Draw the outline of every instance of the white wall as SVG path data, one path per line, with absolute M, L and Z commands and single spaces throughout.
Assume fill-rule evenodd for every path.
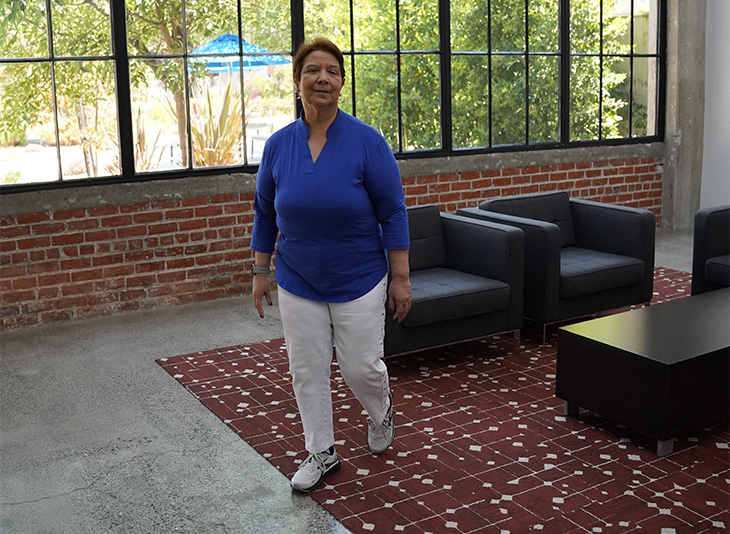
M 730 0 L 707 0 L 705 102 L 705 107 L 701 195 L 700 204 L 702 208 L 720 205 L 730 204 L 730 30 Z

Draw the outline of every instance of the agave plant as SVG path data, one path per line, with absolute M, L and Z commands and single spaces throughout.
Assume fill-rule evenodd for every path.
M 159 169 L 164 152 L 164 147 L 158 147 L 160 135 L 160 130 L 152 142 L 148 142 L 141 109 L 138 109 L 136 125 L 136 141 L 134 146 L 135 168 L 136 172 L 149 172 Z M 110 137 L 111 142 L 116 149 L 116 154 L 112 161 L 106 164 L 105 168 L 109 174 L 116 175 L 121 173 L 119 161 L 118 141 L 116 135 Z
M 213 107 L 210 90 L 206 88 L 206 93 L 200 105 L 191 106 L 191 123 L 192 145 L 195 166 L 219 166 L 241 163 L 242 151 L 243 125 L 241 109 L 241 101 L 232 91 L 232 84 L 229 82 L 219 106 Z

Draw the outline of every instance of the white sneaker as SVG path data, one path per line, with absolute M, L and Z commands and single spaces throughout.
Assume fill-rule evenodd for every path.
M 395 427 L 393 421 L 393 396 L 392 389 L 389 393 L 390 406 L 383 421 L 380 425 L 376 425 L 369 417 L 368 420 L 367 442 L 370 449 L 373 454 L 380 454 L 389 448 L 394 440 L 395 434 Z
M 305 461 L 301 465 L 291 480 L 292 489 L 298 491 L 305 492 L 309 492 L 317 489 L 325 477 L 336 472 L 340 469 L 340 463 L 333 448 L 331 448 L 332 452 L 326 451 L 318 453 L 311 453 Z

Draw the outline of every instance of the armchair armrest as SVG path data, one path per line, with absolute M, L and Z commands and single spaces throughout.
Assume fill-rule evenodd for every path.
M 543 221 L 486 211 L 479 208 L 466 208 L 456 211 L 458 215 L 509 225 L 519 228 L 524 232 L 525 244 L 524 288 L 525 292 L 525 316 L 531 319 L 547 323 L 546 318 L 556 316 L 558 312 L 560 269 L 561 236 L 559 227 L 555 224 Z
M 706 263 L 709 258 L 728 254 L 730 247 L 730 206 L 717 206 L 719 207 L 706 208 L 696 211 L 694 218 L 694 223 L 692 267 L 692 294 L 698 294 L 716 288 L 716 285 L 708 281 L 705 277 L 705 271 Z
M 524 277 L 524 255 L 525 249 L 524 234 L 519 228 L 451 214 L 442 213 L 441 217 L 446 255 L 446 264 L 448 268 L 507 283 L 510 287 L 510 311 L 511 321 L 520 321 L 523 313 Z
M 649 210 L 576 199 L 570 200 L 576 236 L 576 245 L 580 247 L 625 256 L 641 259 L 653 271 L 654 264 L 656 216 Z

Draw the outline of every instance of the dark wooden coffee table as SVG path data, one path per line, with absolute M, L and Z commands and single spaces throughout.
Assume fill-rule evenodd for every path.
M 564 400 L 565 415 L 576 415 L 580 406 L 657 440 L 657 455 L 662 456 L 672 453 L 674 440 L 701 427 L 712 425 L 727 419 L 730 408 L 730 288 L 714 291 L 595 319 L 560 328 L 558 338 L 556 396 Z

